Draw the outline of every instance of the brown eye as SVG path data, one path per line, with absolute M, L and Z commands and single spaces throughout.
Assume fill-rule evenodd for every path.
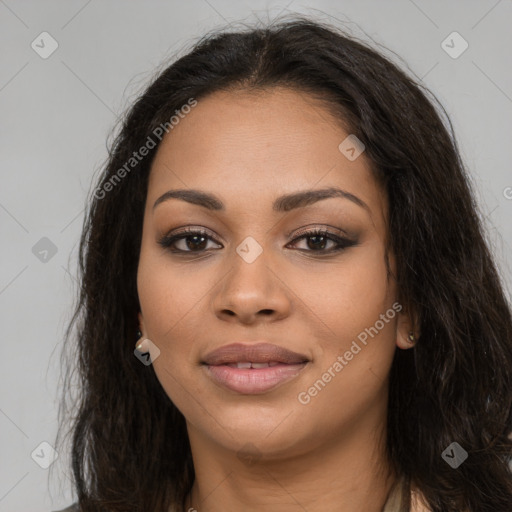
M 220 245 L 208 232 L 201 230 L 186 229 L 174 234 L 164 236 L 158 240 L 158 244 L 174 253 L 202 253 L 209 251 L 208 244 L 209 241 Z M 305 252 L 311 252 L 323 254 L 328 254 L 340 251 L 357 244 L 357 242 L 346 238 L 340 237 L 329 231 L 325 230 L 312 230 L 301 234 L 291 244 L 295 244 L 300 240 L 306 239 L 306 249 L 298 249 Z M 331 244 L 330 248 L 327 247 Z M 177 245 L 181 243 L 181 246 Z
M 340 251 L 351 246 L 355 246 L 357 242 L 339 236 L 326 230 L 312 230 L 302 234 L 293 241 L 295 243 L 296 241 L 306 239 L 307 241 L 307 249 L 299 249 L 309 252 L 316 252 L 329 254 L 335 252 Z M 335 245 L 326 251 L 326 247 L 329 242 Z
M 174 252 L 204 252 L 207 248 L 208 241 L 215 241 L 205 230 L 194 230 L 188 229 L 172 235 L 166 235 L 158 240 L 159 245 Z M 176 244 L 181 242 L 183 242 L 179 248 Z

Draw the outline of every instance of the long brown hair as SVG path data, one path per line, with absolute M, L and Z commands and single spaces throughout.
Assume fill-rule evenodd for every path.
M 65 378 L 60 435 L 67 426 L 72 439 L 72 470 L 81 511 L 147 511 L 180 510 L 195 478 L 184 417 L 163 390 L 151 365 L 145 367 L 133 354 L 139 307 L 136 280 L 144 208 L 151 162 L 159 146 L 154 130 L 165 123 L 192 98 L 198 101 L 217 90 L 269 88 L 280 85 L 319 96 L 364 144 L 376 177 L 385 185 L 390 205 L 389 248 L 396 255 L 399 303 L 418 313 L 420 337 L 414 350 L 397 350 L 391 370 L 387 444 L 390 461 L 409 486 L 413 484 L 422 492 L 433 512 L 510 512 L 512 508 L 511 458 L 512 338 L 511 311 L 485 238 L 471 186 L 447 115 L 433 94 L 378 52 L 333 26 L 298 17 L 261 27 L 217 31 L 202 38 L 188 53 L 162 71 L 130 108 L 109 151 L 109 158 L 95 188 L 90 194 L 80 245 L 80 295 L 66 338 L 70 354 Z M 467 451 L 468 459 L 455 470 L 442 457 L 443 451 L 455 441 Z M 130 168 L 125 166 L 150 136 L 156 143 L 145 158 Z M 78 384 L 78 395 L 66 406 L 74 384 Z M 406 491 L 404 511 L 410 506 Z

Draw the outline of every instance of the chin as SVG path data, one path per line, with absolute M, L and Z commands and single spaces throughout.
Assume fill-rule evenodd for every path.
M 305 425 L 303 419 L 299 421 L 299 416 L 288 408 L 265 405 L 246 404 L 248 406 L 238 405 L 233 405 L 233 407 L 219 408 L 219 414 L 214 418 L 218 421 L 209 422 L 201 429 L 209 438 L 214 440 L 225 448 L 233 451 L 258 449 L 258 453 L 264 454 L 268 457 L 277 458 L 285 454 L 289 455 L 294 446 L 304 447 L 304 441 L 307 436 L 304 430 Z M 211 426 L 215 430 L 210 430 Z

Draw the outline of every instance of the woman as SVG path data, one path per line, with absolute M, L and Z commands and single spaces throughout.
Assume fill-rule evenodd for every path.
M 113 145 L 107 166 L 91 198 L 80 247 L 81 297 L 71 327 L 76 327 L 81 391 L 76 421 L 71 424 L 73 469 L 79 503 L 82 511 L 260 511 L 508 511 L 512 510 L 511 458 L 512 318 L 493 260 L 486 244 L 467 176 L 454 139 L 422 87 L 376 51 L 327 25 L 298 18 L 270 26 L 210 35 L 160 74 L 131 108 Z

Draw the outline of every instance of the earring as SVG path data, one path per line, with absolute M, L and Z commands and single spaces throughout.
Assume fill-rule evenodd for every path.
M 139 330 L 138 329 L 136 333 L 137 339 L 136 349 L 140 352 L 142 352 L 142 349 L 144 341 L 145 340 L 139 341 L 142 337 L 142 332 Z
M 408 336 L 408 337 L 407 341 L 412 344 L 415 342 L 415 337 L 413 332 L 411 331 Z

